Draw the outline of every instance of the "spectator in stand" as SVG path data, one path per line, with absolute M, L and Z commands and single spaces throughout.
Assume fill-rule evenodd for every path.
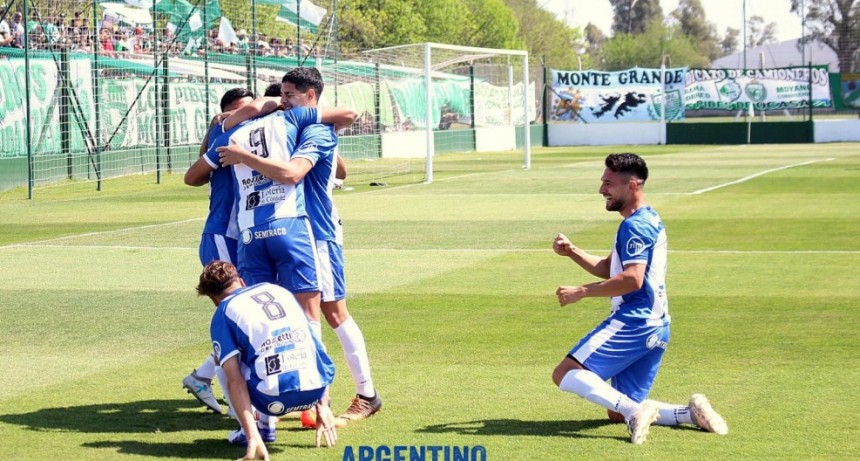
M 0 46 L 13 46 L 13 42 L 15 41 L 15 37 L 12 35 L 11 30 L 8 24 L 5 20 L 0 20 Z
M 100 30 L 98 48 L 99 54 L 111 57 L 116 57 L 116 51 L 114 45 L 113 38 L 113 34 L 109 28 L 103 28 Z
M 10 27 L 13 38 L 14 36 L 14 41 L 13 46 L 20 48 L 24 48 L 24 37 L 25 31 L 23 23 L 23 16 L 21 12 L 16 12 L 13 16 L 13 21 Z

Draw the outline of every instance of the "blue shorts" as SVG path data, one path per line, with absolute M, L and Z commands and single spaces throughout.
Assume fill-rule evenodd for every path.
M 605 380 L 611 379 L 612 387 L 638 402 L 646 399 L 655 380 L 664 353 L 670 338 L 670 329 L 668 324 L 659 326 L 629 326 L 618 320 L 607 319 L 588 334 L 570 351 L 569 356 Z
M 265 282 L 278 284 L 293 293 L 319 292 L 317 254 L 308 219 L 304 217 L 297 218 L 283 218 L 252 227 L 241 232 L 238 251 L 240 275 L 248 286 Z
M 249 391 L 251 402 L 255 409 L 271 416 L 281 416 L 294 411 L 301 411 L 313 408 L 322 398 L 326 390 L 325 386 L 318 389 L 303 391 L 294 391 L 282 393 L 278 396 L 271 396 L 256 392 L 249 387 Z
M 228 262 L 235 265 L 238 263 L 237 254 L 238 240 L 227 237 L 221 234 L 205 233 L 201 237 L 201 241 L 199 247 L 199 257 L 202 265 L 205 266 L 212 261 L 217 260 Z
M 343 251 L 341 245 L 333 241 L 318 240 L 316 243 L 317 252 L 320 267 L 319 276 L 321 299 L 324 302 L 338 301 L 346 298 Z

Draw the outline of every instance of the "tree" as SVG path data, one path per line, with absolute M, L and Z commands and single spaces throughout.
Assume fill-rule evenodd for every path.
M 601 29 L 597 26 L 589 22 L 585 28 L 585 39 L 587 47 L 586 51 L 589 56 L 597 56 L 603 44 L 607 39 L 607 38 Z
M 756 15 L 751 17 L 747 20 L 747 47 L 754 47 L 777 42 L 776 36 L 777 30 L 777 24 L 773 22 L 765 23 L 765 19 L 761 16 Z
M 579 54 L 586 46 L 581 33 L 578 29 L 570 27 L 550 12 L 538 7 L 536 0 L 506 0 L 506 4 L 510 7 L 519 22 L 519 37 L 525 45 L 530 56 L 537 58 L 546 58 L 546 64 L 554 68 L 567 69 L 575 69 L 579 64 Z
M 473 26 L 469 13 L 459 0 L 426 0 L 413 2 L 416 11 L 422 18 L 425 28 L 425 41 L 458 44 L 465 42 L 465 33 Z
M 717 59 L 721 54 L 721 49 L 716 31 L 716 26 L 706 19 L 705 12 L 700 0 L 681 0 L 677 8 L 670 14 L 680 25 L 682 33 L 689 38 L 697 47 L 702 54 L 707 56 L 711 60 Z
M 740 30 L 732 27 L 727 27 L 723 38 L 720 43 L 721 50 L 724 56 L 730 54 L 734 52 L 738 49 L 739 42 Z
M 469 30 L 469 34 L 465 38 L 466 42 L 461 45 L 494 48 L 511 49 L 522 48 L 522 44 L 518 37 L 518 22 L 511 9 L 505 5 L 504 0 L 462 0 L 460 4 L 465 5 L 470 16 L 473 20 L 473 27 Z
M 423 19 L 413 7 L 413 3 L 396 0 L 342 0 L 338 17 L 340 43 L 347 47 L 355 49 L 370 49 L 424 41 L 426 34 L 426 27 Z
M 851 72 L 860 71 L 860 62 L 858 62 L 857 51 L 860 47 L 860 4 L 860 0 L 805 0 L 807 11 L 800 11 L 804 3 L 800 0 L 792 0 L 791 11 L 806 19 L 806 25 L 808 32 L 805 38 L 807 42 L 817 40 L 831 48 L 838 56 L 840 72 Z
M 663 20 L 663 13 L 658 0 L 609 0 L 613 10 L 613 19 L 612 30 L 613 34 L 623 33 L 632 34 L 639 34 L 644 32 L 649 25 L 656 19 Z
M 668 64 L 674 67 L 706 67 L 709 63 L 708 58 L 700 54 L 689 38 L 685 36 L 677 25 L 671 26 L 664 25 L 661 20 L 653 20 L 642 34 L 617 34 L 605 42 L 600 51 L 599 61 L 603 70 L 613 71 L 636 67 L 661 67 L 664 55 L 670 59 Z

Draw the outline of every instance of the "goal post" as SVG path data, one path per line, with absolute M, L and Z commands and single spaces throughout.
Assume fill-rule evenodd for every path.
M 428 183 L 434 180 L 434 156 L 442 153 L 473 152 L 522 151 L 521 168 L 531 168 L 531 141 L 530 124 L 537 112 L 535 83 L 529 81 L 528 53 L 524 51 L 461 46 L 426 42 L 364 51 L 359 59 L 376 68 L 380 80 L 382 105 L 391 107 L 391 119 L 383 123 L 379 157 L 383 159 L 400 157 L 423 158 L 423 180 Z

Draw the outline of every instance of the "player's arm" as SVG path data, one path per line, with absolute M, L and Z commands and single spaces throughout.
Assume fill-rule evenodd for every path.
M 211 173 L 215 170 L 206 160 L 206 155 L 204 154 L 198 158 L 195 162 L 186 172 L 184 179 L 185 185 L 196 186 L 201 186 L 207 184 L 209 181 Z
M 339 153 L 336 157 L 336 169 L 335 178 L 340 180 L 344 180 L 347 175 L 347 165 L 345 160 Z
M 236 144 L 231 140 L 230 145 L 217 148 L 222 166 L 228 166 L 241 163 L 271 179 L 286 184 L 298 184 L 314 165 L 308 159 L 300 157 L 294 158 L 288 162 L 260 157 Z
M 568 257 L 589 273 L 597 277 L 607 280 L 610 276 L 611 261 L 609 256 L 602 258 L 590 254 L 572 244 L 568 238 L 563 234 L 557 234 L 553 243 L 553 249 L 556 254 Z
M 622 296 L 637 290 L 643 286 L 646 266 L 646 262 L 634 262 L 624 266 L 624 270 L 614 276 L 602 281 L 580 286 L 562 286 L 558 288 L 556 293 L 561 306 L 577 302 L 583 298 L 588 297 L 609 297 Z
M 322 123 L 334 125 L 336 132 L 339 132 L 353 124 L 358 115 L 356 111 L 350 108 L 342 107 L 333 107 L 331 108 L 327 108 L 321 109 L 321 115 Z
M 230 116 L 225 119 L 223 124 L 223 128 L 225 132 L 231 129 L 241 123 L 247 120 L 272 113 L 282 107 L 280 102 L 280 98 L 274 97 L 263 97 L 257 99 L 233 112 Z
M 202 140 L 199 149 L 199 154 L 200 156 L 204 155 L 207 151 L 209 147 L 209 141 L 211 133 L 214 127 L 219 124 L 235 112 L 236 111 L 228 111 L 215 115 L 212 119 Z M 224 131 L 219 131 L 222 133 Z
M 233 408 L 246 436 L 248 443 L 245 457 L 241 459 L 252 460 L 261 459 L 268 460 L 270 457 L 257 427 L 248 391 L 247 383 L 243 377 L 239 367 L 238 355 L 234 355 L 223 362 L 221 366 L 227 378 L 227 392 L 230 398 L 230 404 Z

